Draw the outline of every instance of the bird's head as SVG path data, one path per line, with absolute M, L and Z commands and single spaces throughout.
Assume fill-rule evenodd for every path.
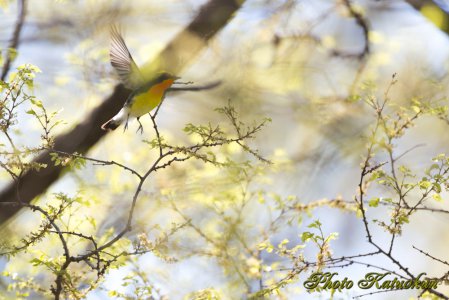
M 173 74 L 166 72 L 162 72 L 157 74 L 156 73 L 155 79 L 156 80 L 149 84 L 153 85 L 156 84 L 157 84 L 164 90 L 168 89 L 175 81 L 176 80 L 180 78 L 181 77 L 174 76 Z
M 167 80 L 172 80 L 174 81 L 180 78 L 181 77 L 179 77 L 167 72 L 162 72 L 160 73 L 159 73 L 157 77 L 161 82 Z

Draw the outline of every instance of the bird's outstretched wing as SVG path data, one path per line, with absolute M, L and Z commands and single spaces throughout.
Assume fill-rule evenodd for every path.
M 129 89 L 134 90 L 144 84 L 144 80 L 142 75 L 138 67 L 134 61 L 118 28 L 114 26 L 111 26 L 111 41 L 110 56 L 111 64 L 117 72 L 123 84 Z

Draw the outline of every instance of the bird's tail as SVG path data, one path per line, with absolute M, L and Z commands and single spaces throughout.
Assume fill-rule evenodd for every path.
M 122 123 L 115 120 L 113 118 L 103 124 L 100 128 L 106 131 L 109 131 L 114 130 L 119 127 L 119 125 Z
M 104 123 L 101 127 L 102 130 L 109 131 L 114 130 L 120 126 L 126 119 L 127 118 L 127 114 L 125 112 L 123 108 L 119 113 L 108 121 Z

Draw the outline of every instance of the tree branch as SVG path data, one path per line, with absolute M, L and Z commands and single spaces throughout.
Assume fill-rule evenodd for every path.
M 8 47 L 8 52 L 10 51 L 9 49 L 17 49 L 17 48 L 19 44 L 19 39 L 21 31 L 22 28 L 25 20 L 26 10 L 27 3 L 26 0 L 18 0 L 18 16 L 10 43 Z M 4 81 L 8 73 L 11 66 L 11 64 L 13 60 L 11 53 L 8 53 L 8 54 L 4 63 L 2 70 L 1 77 L 0 75 L 0 80 Z
M 221 28 L 225 26 L 244 1 L 222 0 L 211 0 L 202 7 L 194 20 L 169 43 L 156 59 L 144 65 L 142 69 L 145 74 L 162 68 L 173 73 L 178 74 L 185 68 L 200 51 L 207 46 L 207 41 L 213 37 Z M 106 133 L 99 128 L 102 124 L 119 111 L 130 92 L 121 85 L 117 85 L 110 96 L 99 106 L 92 111 L 89 116 L 72 130 L 55 138 L 54 150 L 69 153 L 76 153 L 84 154 L 103 137 Z M 51 184 L 57 180 L 63 168 L 59 166 L 54 166 L 52 162 L 48 151 L 44 151 L 32 161 L 47 164 L 47 168 L 37 171 L 30 171 L 20 177 L 17 183 L 11 182 L 0 194 L 0 203 L 17 201 L 18 193 L 23 202 L 29 203 L 37 196 L 45 191 Z M 0 222 L 4 222 L 13 216 L 21 208 L 18 206 L 8 206 L 0 211 Z

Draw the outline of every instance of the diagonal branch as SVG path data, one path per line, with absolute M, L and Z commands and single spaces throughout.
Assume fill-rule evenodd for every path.
M 1 81 L 4 81 L 8 73 L 11 66 L 12 60 L 13 62 L 13 57 L 10 52 L 11 50 L 9 49 L 17 49 L 17 48 L 19 44 L 19 39 L 20 35 L 25 19 L 26 12 L 27 0 L 18 0 L 18 16 L 10 43 L 8 47 L 8 53 L 2 69 L 2 72 L 0 78 Z
M 146 73 L 159 69 L 163 69 L 178 74 L 207 46 L 207 41 L 229 22 L 239 8 L 245 1 L 223 0 L 211 0 L 202 6 L 199 12 L 192 22 L 174 38 L 154 60 L 147 63 L 142 69 Z M 113 92 L 101 105 L 96 108 L 81 122 L 70 131 L 55 138 L 54 150 L 69 153 L 76 153 L 84 154 L 103 137 L 106 133 L 100 129 L 100 126 L 119 111 L 130 92 L 121 85 L 117 85 Z M 47 164 L 47 168 L 38 171 L 32 170 L 20 177 L 17 183 L 11 182 L 0 194 L 0 202 L 16 202 L 19 195 L 22 202 L 29 203 L 37 196 L 45 191 L 51 184 L 57 180 L 61 173 L 62 167 L 53 165 L 48 151 L 44 151 L 32 161 Z M 18 212 L 21 206 L 7 206 L 0 209 L 0 222 L 4 222 Z
M 200 86 L 194 86 L 178 87 L 180 86 L 172 87 L 168 90 L 170 91 L 176 92 L 179 91 L 197 91 L 213 89 L 221 84 L 221 81 L 215 81 L 211 83 L 210 83 Z

